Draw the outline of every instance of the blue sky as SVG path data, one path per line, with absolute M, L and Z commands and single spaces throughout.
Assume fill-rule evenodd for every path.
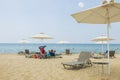
M 36 34 L 38 34 L 42 32 L 46 33 L 46 34 L 54 37 L 54 39 L 48 40 L 44 40 L 44 42 L 53 43 L 55 43 L 61 40 L 70 41 L 68 42 L 75 43 L 95 43 L 90 41 L 90 40 L 97 36 L 102 35 L 106 35 L 106 25 L 102 25 L 96 24 L 98 25 L 88 24 L 78 24 L 71 16 L 71 14 L 97 6 L 101 4 L 102 0 L 0 0 L 0 42 L 3 43 L 12 43 L 17 42 L 22 39 L 26 39 L 30 41 L 31 42 L 39 42 L 39 40 L 31 39 L 30 37 Z M 111 37 L 117 40 L 112 41 L 112 43 L 120 43 L 120 35 L 119 37 L 120 26 L 119 28 L 120 23 L 115 23 L 110 25 L 112 26 L 110 29 L 110 37 Z M 120 2 L 120 0 L 116 0 L 116 2 Z M 79 5 L 80 2 L 80 7 Z

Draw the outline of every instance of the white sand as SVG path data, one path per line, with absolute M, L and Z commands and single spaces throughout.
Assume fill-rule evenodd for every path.
M 15 54 L 0 54 L 0 80 L 120 80 L 120 55 L 117 55 L 116 53 L 116 58 L 110 59 L 111 61 L 111 73 L 110 75 L 104 74 L 101 73 L 101 66 L 99 66 L 99 68 L 94 69 L 96 68 L 89 67 L 77 70 L 68 70 L 64 69 L 61 63 L 62 62 L 71 61 L 76 60 L 74 59 L 78 57 L 78 54 L 72 55 L 63 55 L 63 58 L 49 59 L 40 59 L 26 58 L 23 56 Z M 93 72 L 93 69 L 96 70 L 95 72 Z M 105 70 L 106 72 L 106 67 Z M 96 71 L 98 70 L 100 71 Z

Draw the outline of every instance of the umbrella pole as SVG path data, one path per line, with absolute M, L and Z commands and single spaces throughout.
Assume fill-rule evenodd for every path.
M 43 39 L 41 39 L 41 45 L 43 45 Z
M 110 24 L 108 24 L 107 29 L 107 36 L 108 38 L 107 43 L 108 55 L 108 74 L 110 74 L 110 64 L 109 51 L 110 46 L 109 43 L 109 30 Z
M 107 14 L 106 13 L 107 19 L 107 43 L 108 55 L 108 74 L 110 74 L 110 64 L 109 51 L 110 46 L 109 43 L 109 34 L 110 22 L 109 14 L 109 10 L 110 9 L 106 8 Z
M 102 43 L 102 54 L 104 54 L 103 44 L 103 40 Z

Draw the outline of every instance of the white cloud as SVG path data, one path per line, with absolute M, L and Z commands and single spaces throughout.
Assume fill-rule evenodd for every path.
M 82 8 L 83 6 L 84 8 L 84 3 L 83 2 L 79 2 L 78 5 L 78 6 Z

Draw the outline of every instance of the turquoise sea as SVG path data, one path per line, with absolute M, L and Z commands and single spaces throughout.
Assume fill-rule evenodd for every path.
M 101 52 L 101 47 L 102 45 L 100 44 L 45 44 L 47 47 L 45 49 L 48 53 L 48 50 L 52 49 L 56 50 L 56 53 L 62 53 L 66 51 L 66 49 L 69 49 L 71 53 L 79 53 L 81 51 L 88 51 L 97 52 Z M 39 48 L 40 44 L 33 43 L 35 44 L 31 43 L 27 44 L 11 43 L 0 43 L 0 53 L 18 53 L 20 51 L 25 51 L 23 50 L 28 49 L 32 52 L 39 52 L 38 46 Z M 110 44 L 110 50 L 116 50 L 117 53 L 120 53 L 120 49 L 118 48 L 120 48 L 120 44 Z M 104 46 L 104 51 L 106 51 L 107 47 L 107 45 L 105 44 L 102 46 Z

